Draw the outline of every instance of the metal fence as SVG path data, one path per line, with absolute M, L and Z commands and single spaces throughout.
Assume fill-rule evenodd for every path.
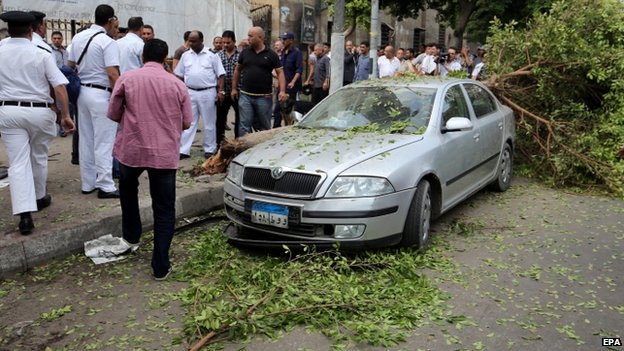
M 54 31 L 58 31 L 62 33 L 63 37 L 63 45 L 66 46 L 70 43 L 73 37 L 81 28 L 90 26 L 94 22 L 88 21 L 80 21 L 64 19 L 46 19 L 47 31 L 47 42 L 51 44 L 51 36 Z

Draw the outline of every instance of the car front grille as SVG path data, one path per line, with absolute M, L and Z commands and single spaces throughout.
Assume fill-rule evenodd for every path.
M 286 171 L 280 179 L 276 179 L 271 176 L 271 169 L 250 167 L 246 167 L 244 171 L 242 183 L 243 187 L 251 189 L 279 194 L 301 196 L 312 196 L 321 179 L 321 175 L 290 171 Z
M 227 205 L 224 205 L 229 216 L 244 225 L 261 230 L 266 230 L 270 232 L 277 233 L 295 235 L 306 237 L 323 237 L 325 238 L 333 236 L 333 226 L 329 225 L 314 224 L 300 223 L 300 214 L 294 211 L 290 211 L 289 218 L 289 227 L 288 229 L 253 223 L 251 219 L 251 215 L 250 202 L 246 207 L 244 212 L 239 211 Z

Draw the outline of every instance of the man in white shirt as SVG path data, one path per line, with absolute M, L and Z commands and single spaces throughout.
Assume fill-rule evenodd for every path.
M 204 127 L 203 149 L 205 158 L 211 157 L 217 151 L 216 118 L 216 108 L 215 101 L 221 104 L 224 98 L 225 80 L 225 71 L 220 57 L 203 45 L 203 34 L 199 31 L 192 31 L 188 38 L 190 49 L 181 56 L 180 61 L 175 70 L 174 74 L 184 81 L 188 89 L 192 104 L 193 118 L 190 128 L 184 131 L 181 138 L 180 153 L 180 158 L 190 158 L 191 147 L 197 130 L 200 114 L 202 116 Z
M 44 19 L 47 15 L 43 13 L 38 11 L 30 11 L 29 13 L 35 17 L 35 20 L 32 24 L 32 43 L 42 50 L 52 53 L 52 49 L 49 44 L 45 42 L 43 38 L 45 38 L 47 33 L 47 28 Z
M 69 66 L 73 68 L 77 67 L 82 86 L 78 100 L 79 122 L 79 161 L 83 194 L 89 194 L 98 189 L 98 198 L 118 198 L 119 194 L 112 177 L 112 167 L 113 161 L 112 150 L 118 124 L 107 118 L 108 103 L 112 89 L 119 76 L 119 49 L 116 41 L 105 34 L 118 26 L 118 20 L 111 6 L 102 4 L 95 9 L 95 24 L 74 36 L 68 62 Z
M 424 58 L 421 65 L 421 74 L 430 75 L 435 75 L 438 73 L 438 69 L 436 61 L 436 56 L 438 51 L 437 44 L 431 43 L 427 45 Z
M 19 11 L 10 11 L 0 15 L 0 19 L 9 23 L 10 38 L 0 48 L 0 82 L 0 130 L 10 163 L 9 178 L 13 215 L 20 215 L 19 229 L 21 234 L 30 234 L 34 228 L 31 212 L 40 211 L 51 204 L 51 197 L 46 191 L 49 143 L 56 134 L 56 114 L 52 111 L 53 101 L 50 95 L 51 86 L 63 111 L 61 123 L 68 133 L 76 129 L 68 113 L 68 99 L 65 86 L 68 82 L 56 65 L 54 57 L 50 53 L 35 47 L 31 44 L 32 32 L 31 24 L 35 18 L 31 14 Z
M 120 74 L 124 74 L 125 72 L 143 67 L 142 58 L 142 54 L 144 43 L 141 37 L 143 26 L 143 21 L 141 17 L 131 17 L 128 21 L 128 30 L 125 36 L 117 41 L 118 46 L 119 46 L 120 60 L 119 64 Z
M 462 67 L 461 63 L 457 54 L 457 49 L 454 47 L 450 47 L 448 50 L 448 58 L 446 62 L 446 67 L 448 71 L 457 71 L 462 69 Z
M 394 57 L 394 48 L 389 45 L 384 48 L 384 56 L 378 57 L 378 69 L 380 78 L 387 77 L 393 77 L 398 70 L 401 64 L 398 58 Z

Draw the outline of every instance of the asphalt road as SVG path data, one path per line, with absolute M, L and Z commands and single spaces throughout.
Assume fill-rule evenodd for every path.
M 436 250 L 454 263 L 451 267 L 423 271 L 442 290 L 449 294 L 453 315 L 466 317 L 459 321 L 440 323 L 424 320 L 422 327 L 409 331 L 407 341 L 389 348 L 357 344 L 345 345 L 346 350 L 599 350 L 603 337 L 621 336 L 624 329 L 623 258 L 624 220 L 624 200 L 553 190 L 522 179 L 516 179 L 508 193 L 482 191 L 435 222 L 433 226 Z M 95 266 L 80 255 L 48 264 L 29 273 L 15 276 L 0 283 L 0 350 L 34 349 L 117 350 L 133 349 L 154 350 L 183 350 L 189 347 L 182 335 L 184 310 L 177 301 L 171 301 L 169 294 L 185 287 L 186 283 L 173 280 L 161 283 L 150 280 L 150 250 L 140 250 L 137 256 L 112 265 Z M 255 336 L 249 343 L 224 343 L 223 350 L 331 350 L 331 341 L 323 335 L 298 328 L 284 333 L 277 341 Z M 174 239 L 173 258 L 180 265 L 190 253 L 186 250 L 194 235 L 190 232 Z

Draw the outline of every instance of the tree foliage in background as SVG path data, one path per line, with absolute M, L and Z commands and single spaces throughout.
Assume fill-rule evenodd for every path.
M 624 163 L 616 157 L 618 149 L 624 145 L 624 27 L 624 3 L 619 0 L 567 0 L 554 3 L 549 13 L 535 15 L 525 28 L 519 28 L 515 22 L 504 24 L 498 20 L 494 21 L 487 41 L 491 48 L 488 59 L 489 85 L 501 99 L 518 113 L 518 151 L 535 171 L 534 173 L 556 185 L 594 185 L 605 184 L 615 195 L 624 196 Z
M 512 21 L 516 21 L 519 28 L 524 28 L 527 22 L 534 13 L 544 13 L 548 11 L 552 4 L 553 0 L 508 0 L 488 1 L 482 0 L 477 2 L 477 5 L 474 10 L 466 27 L 467 39 L 471 42 L 485 43 L 491 21 L 496 17 L 503 23 L 508 23 Z M 443 13 L 445 21 L 450 25 L 455 24 L 454 16 L 455 10 L 451 11 L 448 10 Z
M 496 15 L 503 23 L 514 20 L 522 24 L 536 11 L 543 11 L 548 8 L 553 0 L 500 0 L 496 1 L 482 0 L 417 0 L 413 1 L 395 0 L 380 0 L 380 9 L 386 10 L 400 20 L 410 18 L 417 18 L 420 12 L 426 9 L 432 9 L 438 11 L 438 20 L 441 24 L 448 25 L 453 28 L 453 42 L 450 44 L 461 48 L 464 34 L 468 30 L 470 40 L 474 42 L 484 42 L 490 22 Z M 371 0 L 345 0 L 345 16 L 347 25 L 352 27 L 356 25 L 367 30 L 370 26 Z M 332 13 L 334 1 L 328 0 Z

